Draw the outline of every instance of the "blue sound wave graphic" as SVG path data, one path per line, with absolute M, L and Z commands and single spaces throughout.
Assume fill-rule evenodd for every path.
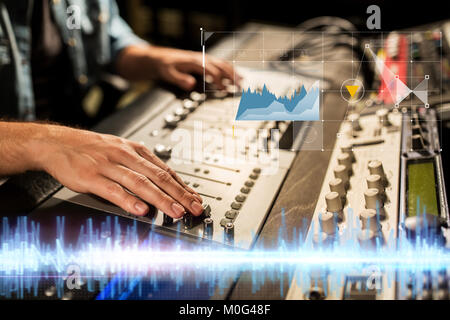
M 212 296 L 216 289 L 223 291 L 230 287 L 226 276 L 250 271 L 252 292 L 257 292 L 266 281 L 283 282 L 283 274 L 288 274 L 291 280 L 295 276 L 299 285 L 309 287 L 313 279 L 311 275 L 321 273 L 325 276 L 332 270 L 335 280 L 326 290 L 338 291 L 349 271 L 364 272 L 368 266 L 374 266 L 382 271 L 399 272 L 399 278 L 389 280 L 392 285 L 396 283 L 406 290 L 406 283 L 410 276 L 425 271 L 435 274 L 450 268 L 450 253 L 439 238 L 431 239 L 429 235 L 423 238 L 418 234 L 413 242 L 404 235 L 397 239 L 392 237 L 385 240 L 385 246 L 378 245 L 370 251 L 358 243 L 355 230 L 350 230 L 335 242 L 321 245 L 306 239 L 304 231 L 294 229 L 289 240 L 284 239 L 288 232 L 282 210 L 282 224 L 276 244 L 276 250 L 256 246 L 252 251 L 243 251 L 217 246 L 187 245 L 180 239 L 174 239 L 169 243 L 165 238 L 151 231 L 145 239 L 139 241 L 136 220 L 133 225 L 121 226 L 117 217 L 108 217 L 95 229 L 90 218 L 81 226 L 78 238 L 75 242 L 67 243 L 65 236 L 65 217 L 58 217 L 55 243 L 44 243 L 40 241 L 40 226 L 24 217 L 19 218 L 15 227 L 10 227 L 7 218 L 2 220 L 0 258 L 0 296 L 8 298 L 21 298 L 38 295 L 41 282 L 50 283 L 57 289 L 56 296 L 62 297 L 69 281 L 74 275 L 68 270 L 79 269 L 78 278 L 90 293 L 98 288 L 101 292 L 97 299 L 134 299 L 163 297 L 170 298 L 183 289 L 184 284 L 191 283 L 193 288 L 189 293 L 189 297 L 206 298 Z M 168 283 L 172 283 L 168 292 Z
M 279 121 L 316 121 L 320 120 L 319 108 L 320 106 L 320 100 L 319 81 L 316 81 L 307 92 L 303 85 L 299 92 L 295 92 L 291 97 L 278 97 L 269 91 L 265 84 L 261 92 L 251 91 L 249 87 L 247 91 L 243 90 L 236 118 L 236 120 L 256 120 Z

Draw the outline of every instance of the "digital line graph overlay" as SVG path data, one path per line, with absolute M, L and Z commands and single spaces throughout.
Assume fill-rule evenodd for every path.
M 305 123 L 302 125 L 314 128 L 314 134 L 308 137 L 309 144 L 298 147 L 310 150 L 332 150 L 334 145 L 327 145 L 323 137 L 323 129 L 326 124 L 342 120 L 326 111 L 340 106 L 326 103 L 325 96 L 329 94 L 340 93 L 346 109 L 346 115 L 384 102 L 387 108 L 397 108 L 400 113 L 408 113 L 412 108 L 432 106 L 442 100 L 443 67 L 442 52 L 437 52 L 437 56 L 432 58 L 418 57 L 418 39 L 434 39 L 435 43 L 442 43 L 442 35 L 423 31 L 394 32 L 394 38 L 387 32 L 369 31 L 339 32 L 339 33 L 315 31 L 278 31 L 261 28 L 254 31 L 212 31 L 201 29 L 201 43 L 206 66 L 208 62 L 206 53 L 222 58 L 234 66 L 237 75 L 240 68 L 249 68 L 253 70 L 283 72 L 289 76 L 298 79 L 297 87 L 293 86 L 290 92 L 277 91 L 269 82 L 267 77 L 262 74 L 258 84 L 246 83 L 234 90 L 236 103 L 236 127 L 243 114 L 237 111 L 241 97 L 250 91 L 261 93 L 265 83 L 268 91 L 275 94 L 277 98 L 290 97 L 303 85 L 307 90 L 316 80 L 320 81 L 320 115 L 321 125 Z M 371 86 L 363 80 L 369 69 L 376 78 Z M 213 46 L 215 39 L 226 39 L 219 47 Z M 208 92 L 216 90 L 204 83 L 204 91 Z M 350 54 L 338 51 L 344 47 L 351 50 Z M 293 120 L 294 128 L 298 128 L 300 121 Z M 336 68 L 344 71 L 336 77 Z M 396 52 L 391 48 L 398 45 L 400 49 Z M 333 45 L 337 39 L 339 43 L 337 47 Z M 259 114 L 256 118 L 263 118 Z M 399 71 L 398 65 L 402 66 Z
M 251 91 L 251 89 L 243 90 L 236 118 L 236 120 L 243 120 L 286 121 L 316 121 L 320 120 L 319 108 L 320 102 L 319 81 L 316 81 L 307 91 L 303 85 L 299 91 L 295 93 L 290 97 L 278 97 L 267 89 L 266 85 L 264 85 L 261 92 Z

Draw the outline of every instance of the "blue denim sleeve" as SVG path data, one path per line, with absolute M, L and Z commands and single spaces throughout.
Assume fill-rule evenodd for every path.
M 115 0 L 110 0 L 110 15 L 108 33 L 110 40 L 111 56 L 112 62 L 116 59 L 121 50 L 131 45 L 147 44 L 147 42 L 140 38 L 136 35 L 134 33 L 127 23 L 121 18 L 117 4 Z

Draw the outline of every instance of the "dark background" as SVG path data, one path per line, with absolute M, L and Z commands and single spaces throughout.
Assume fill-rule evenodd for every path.
M 366 12 L 367 7 L 372 4 L 378 5 L 381 9 L 381 25 L 383 31 L 387 31 L 415 26 L 449 18 L 448 5 L 445 5 L 446 1 L 429 0 L 425 1 L 379 1 L 361 0 L 357 1 L 341 0 L 332 1 L 312 0 L 297 0 L 293 1 L 279 0 L 269 2 L 257 1 L 229 0 L 225 1 L 209 0 L 180 1 L 160 0 L 118 0 L 122 15 L 139 35 L 150 40 L 156 44 L 172 46 L 187 49 L 199 49 L 200 41 L 200 27 L 212 31 L 231 31 L 248 22 L 263 22 L 280 25 L 295 26 L 308 19 L 320 16 L 337 16 L 350 20 L 360 31 L 367 31 L 366 20 L 369 16 Z

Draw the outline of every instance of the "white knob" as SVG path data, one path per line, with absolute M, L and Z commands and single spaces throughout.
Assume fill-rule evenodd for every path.
M 342 211 L 343 207 L 342 205 L 342 201 L 338 193 L 336 192 L 329 192 L 325 197 L 327 207 L 327 211 L 332 212 L 338 213 Z
M 347 153 L 341 153 L 337 158 L 338 164 L 343 165 L 347 168 L 347 169 L 350 174 L 352 167 L 352 160 L 349 154 Z
M 375 174 L 371 175 L 369 175 L 366 179 L 368 188 L 374 188 L 378 190 L 380 194 L 383 194 L 385 189 L 384 186 L 383 182 L 380 176 L 381 175 Z
M 373 160 L 369 162 L 368 167 L 369 171 L 371 175 L 379 175 L 383 180 L 385 177 L 385 175 L 383 166 L 381 161 L 377 160 Z
M 369 209 L 380 210 L 382 209 L 384 205 L 382 202 L 382 200 L 379 192 L 378 189 L 372 188 L 365 190 L 364 195 L 366 204 L 366 208 Z
M 329 235 L 335 234 L 337 227 L 337 214 L 330 212 L 326 212 L 324 213 L 320 213 L 319 216 L 319 224 L 322 232 L 323 232 Z
M 365 249 L 372 249 L 376 247 L 376 239 L 377 239 L 376 235 L 372 230 L 366 229 L 365 230 L 361 230 L 358 234 L 358 240 L 360 244 L 361 247 Z
M 348 142 L 344 143 L 340 146 L 342 154 L 343 153 L 348 153 L 350 156 L 352 160 L 352 162 L 355 162 L 355 158 L 353 150 L 353 144 Z
M 361 212 L 359 216 L 362 224 L 362 229 L 364 230 L 368 229 L 371 230 L 376 233 L 380 230 L 381 226 L 376 210 L 370 209 L 366 209 Z
M 345 198 L 346 194 L 346 192 L 344 184 L 342 180 L 343 179 L 336 178 L 334 179 L 332 179 L 329 183 L 330 191 L 335 192 L 337 192 L 340 196 L 341 198 Z
M 378 110 L 377 109 L 376 114 L 381 125 L 382 124 L 384 126 L 390 126 L 390 123 L 388 117 L 389 112 L 388 109 L 384 108 L 382 108 Z
M 341 179 L 346 187 L 347 183 L 348 185 L 349 177 L 347 168 L 343 165 L 338 165 L 333 169 L 335 177 Z
M 360 131 L 362 130 L 359 119 L 361 119 L 360 118 L 359 114 L 355 113 L 351 113 L 353 114 L 349 114 L 347 118 L 350 122 L 351 120 L 352 128 L 355 131 Z

